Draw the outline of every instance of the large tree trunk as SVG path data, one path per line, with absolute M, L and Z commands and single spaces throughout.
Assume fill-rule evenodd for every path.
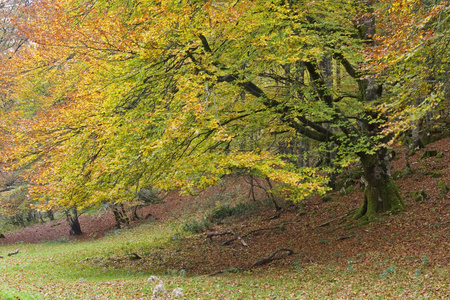
M 359 219 L 363 221 L 372 221 L 378 212 L 395 212 L 403 209 L 404 203 L 399 193 L 398 187 L 395 184 L 391 176 L 389 160 L 387 149 L 383 148 L 373 155 L 364 154 L 360 154 L 360 156 L 364 171 L 364 177 L 363 179 L 365 184 L 364 201 L 363 205 L 358 209 L 354 216 L 354 219 Z
M 72 208 L 65 211 L 66 217 L 68 223 L 71 228 L 70 233 L 70 235 L 80 235 L 83 233 L 82 232 L 78 217 L 78 211 L 76 207 L 72 207 Z
M 127 215 L 125 208 L 124 208 L 123 204 L 118 205 L 112 204 L 111 207 L 112 207 L 112 211 L 114 215 L 116 222 L 116 228 L 118 229 L 122 228 L 122 225 L 128 225 L 130 222 L 130 220 Z

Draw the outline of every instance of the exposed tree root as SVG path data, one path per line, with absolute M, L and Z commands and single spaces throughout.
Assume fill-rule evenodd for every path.
M 339 221 L 343 220 L 354 213 L 356 210 L 357 209 L 352 209 L 344 215 L 337 217 L 320 224 L 313 228 L 313 230 L 315 230 L 321 227 L 324 227 L 329 225 L 333 222 L 336 221 L 340 220 Z

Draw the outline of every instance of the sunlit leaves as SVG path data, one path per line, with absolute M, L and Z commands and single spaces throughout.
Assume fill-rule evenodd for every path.
M 311 170 L 297 170 L 271 149 L 278 138 L 287 138 L 292 131 L 274 113 L 267 109 L 261 99 L 243 93 L 239 86 L 216 82 L 218 77 L 240 72 L 240 80 L 253 80 L 267 86 L 268 96 L 289 99 L 277 88 L 270 88 L 272 82 L 258 77 L 259 73 L 271 70 L 280 70 L 280 65 L 319 58 L 331 47 L 330 34 L 334 44 L 347 43 L 353 25 L 347 16 L 335 15 L 335 10 L 353 9 L 350 5 L 325 2 L 294 5 L 269 1 L 210 2 L 148 1 L 139 2 L 107 1 L 88 2 L 71 0 L 59 1 L 46 0 L 24 9 L 29 18 L 15 18 L 15 24 L 35 43 L 10 62 L 11 68 L 2 70 L 17 85 L 16 96 L 19 102 L 8 160 L 18 167 L 28 164 L 34 165 L 27 177 L 31 184 L 30 196 L 46 200 L 47 204 L 90 206 L 103 201 L 125 201 L 133 198 L 139 187 L 150 185 L 171 189 L 179 187 L 189 192 L 214 184 L 222 177 L 240 168 L 283 184 L 285 189 L 295 189 L 298 200 L 315 192 L 324 193 L 326 180 Z M 330 109 L 321 102 L 307 101 L 290 104 L 293 110 L 302 110 L 312 118 L 328 121 Z
M 4 119 L 6 146 L 1 155 L 14 167 L 32 166 L 27 178 L 32 185 L 29 195 L 51 204 L 89 206 L 105 201 L 121 202 L 132 199 L 140 188 L 151 185 L 166 189 L 181 188 L 189 193 L 214 184 L 224 176 L 238 169 L 271 179 L 298 200 L 311 194 L 325 192 L 326 170 L 297 169 L 276 148 L 280 141 L 289 142 L 294 134 L 301 133 L 335 148 L 343 166 L 347 166 L 357 153 L 373 153 L 380 143 L 379 136 L 368 134 L 359 123 L 369 121 L 360 78 L 363 70 L 356 67 L 362 60 L 362 44 L 353 17 L 365 6 L 358 1 L 330 1 L 295 2 L 291 1 L 115 1 L 44 0 L 23 9 L 26 17 L 16 17 L 13 22 L 33 43 L 6 62 L 2 61 L 1 72 L 11 86 L 10 91 L 16 102 L 14 109 Z M 425 11 L 417 6 L 399 3 L 389 7 L 381 5 L 377 13 L 385 13 L 373 47 L 367 49 L 367 68 L 382 73 L 402 61 L 421 62 L 415 53 L 427 49 L 404 38 L 409 34 L 429 40 L 436 37 L 427 26 L 442 8 Z M 326 58 L 335 69 L 345 59 L 348 76 L 341 76 L 339 84 L 332 85 L 319 65 Z M 409 115 L 410 94 L 402 93 L 399 97 L 378 107 L 388 114 L 399 106 Z M 413 32 L 399 21 L 413 14 L 417 8 L 421 15 L 412 19 L 420 28 Z M 401 30 L 390 38 L 391 29 L 385 21 L 391 14 Z M 402 81 L 407 76 L 398 68 L 385 80 L 393 82 Z M 441 95 L 437 92 L 422 103 L 438 103 Z M 430 96 L 429 84 L 414 89 Z
M 444 63 L 449 53 L 448 42 L 448 18 L 449 5 L 448 1 L 439 1 L 429 5 L 422 1 L 377 1 L 378 8 L 375 13 L 378 17 L 376 25 L 377 33 L 372 37 L 374 44 L 366 49 L 368 65 L 385 83 L 386 101 L 379 108 L 383 113 L 392 115 L 392 120 L 387 124 L 386 132 L 401 132 L 417 126 L 418 122 L 428 113 L 437 109 L 440 101 L 444 99 L 445 83 L 449 79 L 441 75 L 449 71 L 448 63 Z

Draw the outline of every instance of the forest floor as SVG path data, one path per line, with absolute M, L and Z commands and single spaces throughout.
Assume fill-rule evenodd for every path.
M 354 181 L 348 191 L 334 192 L 328 198 L 314 197 L 305 201 L 303 205 L 277 200 L 283 209 L 277 212 L 268 201 L 261 201 L 266 196 L 263 190 L 257 189 L 257 198 L 262 202 L 253 202 L 249 196 L 250 185 L 240 177 L 230 177 L 226 181 L 195 196 L 180 196 L 172 191 L 162 203 L 152 205 L 139 210 L 140 217 L 152 213 L 150 218 L 132 223 L 134 227 L 144 223 L 180 222 L 188 229 L 196 226 L 205 229 L 202 233 L 192 234 L 181 233 L 171 237 L 171 246 L 148 253 L 136 253 L 142 258 L 138 260 L 108 260 L 107 264 L 126 264 L 130 268 L 156 268 L 163 260 L 165 269 L 183 269 L 192 274 L 208 274 L 222 270 L 245 269 L 281 248 L 291 249 L 293 254 L 261 264 L 258 268 L 294 268 L 314 265 L 350 267 L 356 266 L 361 269 L 372 268 L 374 263 L 389 260 L 390 264 L 417 266 L 421 265 L 440 266 L 448 270 L 450 263 L 450 193 L 444 186 L 450 187 L 450 138 L 446 138 L 427 145 L 425 149 L 420 149 L 410 159 L 412 172 L 404 172 L 405 158 L 401 151 L 393 163 L 393 172 L 406 205 L 404 211 L 396 215 L 388 214 L 380 215 L 376 221 L 366 225 L 361 225 L 347 218 L 362 203 L 363 195 L 358 181 Z M 91 214 L 84 214 L 80 218 L 83 235 L 75 237 L 69 235 L 69 228 L 65 219 L 61 219 L 27 227 L 18 231 L 5 233 L 6 238 L 0 239 L 0 244 L 39 243 L 65 239 L 83 241 L 99 239 L 117 231 L 112 213 L 104 211 Z M 246 210 L 217 222 L 212 222 L 204 216 L 210 216 L 225 204 L 232 206 L 242 202 L 247 203 Z M 438 156 L 423 157 L 426 150 L 435 150 Z M 276 258 L 291 252 L 283 251 L 272 258 Z M 221 235 L 207 237 L 212 233 L 224 233 Z M 232 241 L 236 236 L 241 238 Z

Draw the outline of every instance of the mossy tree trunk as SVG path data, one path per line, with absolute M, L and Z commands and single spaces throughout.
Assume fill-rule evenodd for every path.
M 364 199 L 364 203 L 357 211 L 354 216 L 354 219 L 358 219 L 362 221 L 371 221 L 375 218 L 377 213 L 382 212 L 395 212 L 403 209 L 404 203 L 399 193 L 398 187 L 395 184 L 391 176 L 389 160 L 387 149 L 382 148 L 375 154 L 370 155 L 366 154 L 360 154 L 360 156 L 364 171 L 364 177 L 363 179 L 365 184 Z

